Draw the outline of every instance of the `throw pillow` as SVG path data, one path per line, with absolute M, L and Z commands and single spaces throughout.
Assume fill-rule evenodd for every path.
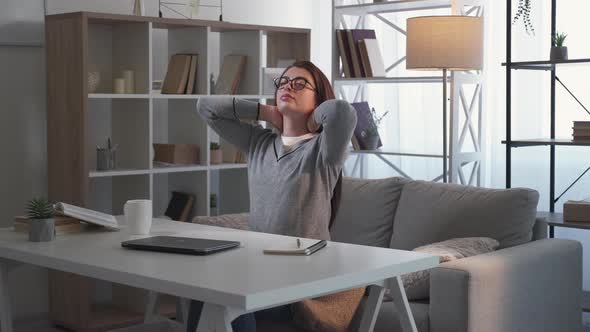
M 249 213 L 239 213 L 237 214 L 228 214 L 217 216 L 205 217 L 207 216 L 198 216 L 193 219 L 193 223 L 215 226 L 231 228 L 245 230 L 249 229 L 248 219 L 249 217 Z
M 415 248 L 413 251 L 430 254 L 435 256 L 439 256 L 441 263 L 495 251 L 499 247 L 499 242 L 495 239 L 483 237 L 473 237 L 471 238 L 460 238 L 452 239 Z M 429 298 L 429 285 L 430 270 L 423 270 L 401 276 L 408 299 L 409 300 L 417 300 Z

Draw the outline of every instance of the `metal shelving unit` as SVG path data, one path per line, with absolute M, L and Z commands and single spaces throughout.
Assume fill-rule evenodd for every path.
M 549 227 L 549 237 L 554 238 L 555 227 L 590 230 L 590 224 L 565 221 L 562 213 L 555 213 L 555 203 L 586 174 L 590 171 L 590 166 L 559 195 L 555 198 L 556 146 L 590 146 L 590 141 L 574 141 L 570 139 L 556 139 L 556 83 L 562 84 L 565 89 L 581 104 L 577 98 L 565 87 L 556 74 L 558 66 L 566 66 L 590 64 L 590 58 L 564 60 L 558 61 L 526 61 L 512 62 L 512 0 L 507 0 L 506 21 L 506 62 L 501 64 L 506 68 L 506 140 L 501 142 L 506 145 L 506 187 L 510 188 L 512 184 L 511 171 L 512 148 L 539 146 L 549 146 L 550 152 L 550 212 L 538 212 L 537 217 L 546 219 Z M 511 119 L 512 109 L 511 104 L 512 76 L 513 70 L 534 70 L 549 71 L 551 76 L 550 99 L 550 113 L 551 123 L 550 134 L 548 138 L 541 138 L 512 140 Z M 551 37 L 556 33 L 557 0 L 551 0 Z M 583 312 L 590 312 L 590 291 L 583 291 L 582 304 Z
M 512 148 L 536 146 L 549 146 L 550 150 L 550 198 L 549 213 L 555 213 L 555 205 L 561 197 L 579 181 L 583 175 L 590 171 L 590 167 L 587 169 L 557 197 L 555 191 L 556 151 L 556 146 L 590 146 L 590 141 L 575 141 L 571 139 L 556 139 L 556 89 L 557 83 L 561 84 L 579 104 L 579 101 L 560 80 L 556 74 L 558 66 L 564 66 L 590 64 L 590 58 L 574 59 L 554 61 L 526 61 L 512 62 L 512 1 L 508 0 L 507 4 L 506 27 L 507 34 L 506 45 L 506 62 L 502 63 L 506 70 L 506 138 L 502 143 L 506 145 L 506 187 L 509 188 L 512 186 L 511 168 L 512 164 Z M 534 70 L 549 71 L 551 76 L 550 99 L 550 120 L 551 126 L 548 138 L 519 139 L 514 141 L 512 138 L 511 121 L 512 109 L 511 103 L 512 97 L 512 76 L 513 70 Z M 556 28 L 557 0 L 551 0 L 551 35 L 556 34 Z M 552 234 L 555 226 L 550 224 L 550 229 Z

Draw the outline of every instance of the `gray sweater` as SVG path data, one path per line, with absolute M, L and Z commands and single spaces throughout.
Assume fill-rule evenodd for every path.
M 250 229 L 255 231 L 326 240 L 330 238 L 328 227 L 331 215 L 331 197 L 346 157 L 346 152 L 356 124 L 356 112 L 350 104 L 341 100 L 329 100 L 321 104 L 314 112 L 314 120 L 323 127 L 321 134 L 293 145 L 288 152 L 284 151 L 280 134 L 256 124 L 245 123 L 239 120 L 258 120 L 258 108 L 256 102 L 228 97 L 200 97 L 197 104 L 198 112 L 221 137 L 248 154 L 248 174 L 250 198 L 250 214 L 249 219 Z

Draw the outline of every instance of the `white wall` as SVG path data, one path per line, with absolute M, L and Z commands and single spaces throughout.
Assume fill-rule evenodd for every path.
M 0 164 L 0 228 L 11 225 L 13 217 L 22 213 L 27 200 L 34 196 L 43 196 L 47 194 L 46 151 L 45 74 L 44 59 L 44 48 L 35 47 L 14 47 L 0 46 L 0 145 L 2 156 Z M 224 21 L 268 25 L 279 25 L 312 29 L 311 59 L 330 77 L 331 46 L 331 0 L 224 0 Z M 48 312 L 47 274 L 43 270 L 25 266 L 17 269 L 10 277 L 14 316 L 18 318 L 44 314 Z M 14 28 L 14 22 L 23 29 L 23 39 L 30 41 L 42 33 L 41 13 L 43 1 L 0 0 L 0 45 L 2 33 L 9 27 Z M 48 14 L 83 10 L 129 14 L 134 0 L 47 0 Z M 157 12 L 157 0 L 145 1 L 147 15 L 155 16 Z M 199 18 L 217 19 L 218 11 L 203 11 Z M 201 3 L 217 3 L 215 0 Z

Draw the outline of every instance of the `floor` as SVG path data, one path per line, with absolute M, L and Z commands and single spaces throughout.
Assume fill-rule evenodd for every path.
M 23 322 L 16 322 L 14 328 L 14 332 L 70 332 L 72 331 L 57 327 L 53 326 L 50 321 L 44 320 L 43 321 Z M 116 330 L 111 331 L 113 332 L 124 332 L 122 331 L 129 332 L 181 332 L 179 326 L 173 325 L 169 325 L 168 323 L 156 322 L 149 326 L 138 326 L 134 328 L 133 327 L 126 329 Z
M 70 332 L 67 330 L 56 327 L 52 327 L 50 323 L 45 321 L 46 322 L 37 322 L 29 324 L 20 324 L 15 327 L 15 332 L 28 332 L 32 331 L 39 332 Z M 590 325 L 586 325 L 583 332 L 590 332 Z

